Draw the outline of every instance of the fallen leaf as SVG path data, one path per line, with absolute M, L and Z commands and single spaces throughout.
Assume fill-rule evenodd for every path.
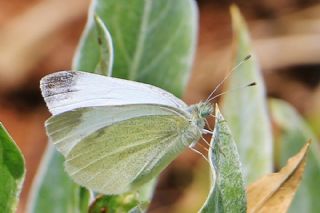
M 264 177 L 250 185 L 247 190 L 248 202 L 248 213 L 262 213 L 267 212 L 278 213 L 287 212 L 287 211 L 301 181 L 302 175 L 304 171 L 306 155 L 311 142 L 309 141 L 300 151 L 300 152 L 293 157 L 288 160 L 287 166 L 283 167 L 280 172 L 271 174 Z
M 310 139 L 314 142 L 310 146 L 308 155 L 306 161 L 308 162 L 304 170 L 303 178 L 288 211 L 290 213 L 299 213 L 303 212 L 314 213 L 318 213 L 320 208 L 320 202 L 318 202 L 320 195 L 320 189 L 319 185 L 320 175 L 320 142 L 319 144 L 316 136 L 312 131 L 309 126 L 293 106 L 283 100 L 275 99 L 269 100 L 270 106 L 270 114 L 273 120 L 274 125 L 275 153 L 275 159 L 274 161 L 276 168 L 280 168 L 286 165 L 288 159 L 297 153 L 305 143 L 305 141 Z M 290 122 L 288 122 L 288 118 L 290 118 Z

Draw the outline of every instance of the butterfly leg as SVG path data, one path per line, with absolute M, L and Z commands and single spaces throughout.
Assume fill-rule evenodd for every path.
M 209 142 L 204 138 L 201 136 L 201 138 L 206 144 L 207 145 L 212 149 L 213 149 L 213 148 Z M 213 136 L 212 135 L 212 137 L 213 137 Z
M 204 134 L 211 134 L 212 136 L 213 132 L 214 131 L 210 131 L 206 129 L 203 129 L 202 132 Z
M 196 145 L 198 141 L 195 141 L 189 145 L 188 146 L 191 150 L 192 151 L 200 155 L 208 162 L 209 162 L 208 158 L 205 156 L 199 151 L 194 148 Z
M 209 123 L 207 119 L 205 119 L 205 124 L 206 122 L 207 127 L 211 132 L 212 130 L 210 127 Z
M 209 152 L 209 149 L 200 143 L 198 143 L 200 147 L 201 146 L 205 151 Z
M 189 146 L 190 149 L 196 153 L 200 155 L 209 163 L 209 162 L 208 158 L 199 151 L 194 148 L 191 146 Z

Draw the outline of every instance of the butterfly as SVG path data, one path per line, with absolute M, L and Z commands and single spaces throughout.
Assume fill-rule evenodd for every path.
M 45 123 L 46 131 L 50 142 L 52 142 L 65 158 L 65 170 L 75 182 L 96 192 L 107 194 L 120 194 L 137 189 L 142 185 L 150 181 L 155 177 L 182 152 L 188 147 L 200 154 L 194 147 L 203 134 L 212 133 L 204 128 L 208 117 L 213 114 L 214 109 L 210 101 L 226 92 L 211 97 L 214 93 L 231 74 L 235 70 L 245 61 L 249 59 L 249 55 L 236 65 L 211 93 L 206 100 L 189 106 L 171 93 L 152 85 L 79 71 L 62 71 L 50 74 L 41 79 L 40 86 L 42 95 L 52 116 Z M 255 86 L 254 82 L 244 87 Z

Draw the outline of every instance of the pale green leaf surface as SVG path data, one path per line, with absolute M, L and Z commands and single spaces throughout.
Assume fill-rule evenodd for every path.
M 108 195 L 97 197 L 90 207 L 89 209 L 89 213 L 99 213 L 103 212 L 114 213 L 121 213 L 128 212 L 133 208 L 135 208 L 138 204 L 139 203 L 135 194 L 136 193 L 127 193 L 125 194 L 116 196 Z
M 114 76 L 151 83 L 170 90 L 176 94 L 181 94 L 187 80 L 192 61 L 196 38 L 197 22 L 197 14 L 194 1 L 192 0 L 185 1 L 181 0 L 174 2 L 168 0 L 160 2 L 137 0 L 139 1 L 129 1 L 119 0 L 107 1 L 95 0 L 92 4 L 86 29 L 80 43 L 78 50 L 74 59 L 73 69 L 95 72 L 100 70 L 101 73 L 105 73 L 106 67 L 111 70 L 112 63 L 110 57 L 114 55 L 109 54 L 112 43 L 107 37 L 108 33 L 102 25 L 98 23 L 98 30 L 94 29 L 97 25 L 94 21 L 94 14 L 98 15 L 108 27 L 114 40 L 115 52 L 115 66 L 113 70 Z M 107 46 L 98 44 L 99 29 L 105 39 Z M 59 164 L 50 164 L 50 168 L 58 167 L 55 170 L 62 172 L 62 159 Z M 58 159 L 55 154 L 50 161 L 54 162 Z M 148 188 L 153 189 L 154 183 L 151 183 Z M 72 196 L 72 190 L 68 196 Z
M 29 197 L 27 213 L 32 213 L 59 213 L 63 212 L 70 213 L 83 213 L 87 212 L 89 196 L 88 191 L 80 187 L 72 181 L 69 177 L 64 171 L 63 165 L 64 159 L 62 155 L 56 151 L 53 145 L 49 144 L 45 153 L 44 154 L 44 159 L 42 159 L 41 164 L 35 179 Z
M 25 174 L 25 164 L 23 156 L 21 152 L 2 124 L 0 122 L 0 185 L 0 211 L 6 213 L 12 213 L 16 212 L 16 209 L 19 198 L 20 191 L 24 180 Z
M 41 168 L 38 169 L 38 173 L 32 187 L 31 198 L 29 201 L 28 212 L 42 212 L 49 207 L 51 212 L 87 212 L 89 204 L 89 191 L 79 186 L 73 182 L 65 172 L 63 164 L 64 160 L 62 156 L 54 150 L 54 148 L 49 145 L 45 153 Z M 95 73 L 111 76 L 113 61 L 113 49 L 112 40 L 109 32 L 103 22 L 98 16 L 93 16 L 96 29 L 96 34 L 93 43 L 96 42 L 98 46 L 98 54 L 95 55 L 96 58 L 92 57 L 90 60 L 94 59 L 98 62 L 95 68 Z M 74 64 L 73 69 L 83 70 L 80 64 Z M 74 126 L 67 126 L 67 129 L 71 130 Z M 64 136 L 68 135 L 68 132 L 64 132 Z M 54 171 L 54 175 L 50 173 Z M 71 145 L 66 143 L 69 147 Z M 82 124 L 78 123 L 76 124 L 80 125 Z
M 114 61 L 113 76 L 147 83 L 163 88 L 173 93 L 178 96 L 181 96 L 187 81 L 193 60 L 196 42 L 198 14 L 194 0 L 164 0 L 160 1 L 140 0 L 131 1 L 123 0 L 94 0 L 90 9 L 88 22 L 80 43 L 74 62 L 74 68 L 94 72 L 99 61 L 99 49 L 94 28 L 93 14 L 97 14 L 103 21 L 106 25 L 113 39 L 114 51 Z
M 129 192 L 121 195 L 106 195 L 99 197 L 99 195 L 89 208 L 89 213 L 99 213 L 106 209 L 108 213 L 120 213 L 124 212 L 137 213 L 141 213 L 146 211 L 152 197 L 155 186 L 155 182 L 154 180 L 142 186 L 138 191 L 133 192 Z
M 274 99 L 270 101 L 270 103 L 272 116 L 279 131 L 276 131 L 275 137 L 276 147 L 279 149 L 275 151 L 278 157 L 276 162 L 280 168 L 285 165 L 287 160 L 301 149 L 306 141 L 310 139 L 312 140 L 309 153 L 307 158 L 307 162 L 302 181 L 289 210 L 290 213 L 296 213 L 303 212 L 314 213 L 319 212 L 320 206 L 319 197 L 320 199 L 320 149 L 316 138 L 301 116 L 297 113 L 295 109 L 287 103 L 280 100 Z
M 180 0 L 173 2 L 168 0 L 159 2 L 144 1 L 140 0 L 136 1 L 115 0 L 111 1 L 101 1 L 95 0 L 92 4 L 86 29 L 82 37 L 73 65 L 74 69 L 94 72 L 100 57 L 99 48 L 96 41 L 97 33 L 94 29 L 93 14 L 100 16 L 110 31 L 113 39 L 113 43 L 115 47 L 115 63 L 113 71 L 115 77 L 119 77 L 132 80 L 136 80 L 157 85 L 170 91 L 177 95 L 181 95 L 188 77 L 193 58 L 197 29 L 197 13 L 194 1 L 190 0 L 186 1 Z M 147 203 L 151 200 L 153 189 L 156 181 L 151 181 L 143 188 L 151 191 L 146 198 Z
M 216 107 L 216 123 L 211 143 L 212 148 L 209 152 L 209 157 L 212 176 L 211 190 L 210 191 L 206 202 L 200 211 L 202 213 L 210 213 L 214 212 L 219 213 L 246 213 L 246 197 L 245 186 L 242 172 L 239 154 L 238 155 L 237 147 L 232 137 L 231 132 L 226 121 L 224 119 L 217 106 Z
M 252 82 L 257 82 L 256 86 L 245 89 L 238 92 L 228 93 L 224 96 L 223 107 L 222 107 L 224 115 L 230 127 L 233 136 L 238 145 L 239 152 L 244 171 L 246 182 L 249 183 L 272 171 L 272 137 L 270 123 L 268 117 L 265 90 L 264 84 L 258 63 L 252 49 L 248 31 L 245 23 L 238 9 L 234 5 L 231 9 L 234 35 L 235 57 L 234 66 L 244 59 L 247 55 L 252 54 L 251 58 L 243 63 L 232 75 L 230 79 L 229 89 L 240 87 Z

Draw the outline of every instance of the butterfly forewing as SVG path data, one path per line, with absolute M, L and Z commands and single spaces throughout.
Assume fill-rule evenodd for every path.
M 119 122 L 101 129 L 83 139 L 76 145 L 73 148 L 66 157 L 65 166 L 66 170 L 73 179 L 78 183 L 95 191 L 107 194 L 119 194 L 135 188 L 148 181 L 157 175 L 180 153 L 184 150 L 186 146 L 193 142 L 196 138 L 185 137 L 185 131 L 190 131 L 190 127 L 193 131 L 196 127 L 192 126 L 186 118 L 182 116 L 172 114 L 170 115 L 153 115 L 137 117 Z
M 61 71 L 48 75 L 41 80 L 40 85 L 43 96 L 50 112 L 54 115 L 75 109 L 84 107 L 121 105 L 134 104 L 159 104 L 179 108 L 184 108 L 188 106 L 185 103 L 171 94 L 159 88 L 146 84 L 104 76 L 84 72 L 74 71 Z

